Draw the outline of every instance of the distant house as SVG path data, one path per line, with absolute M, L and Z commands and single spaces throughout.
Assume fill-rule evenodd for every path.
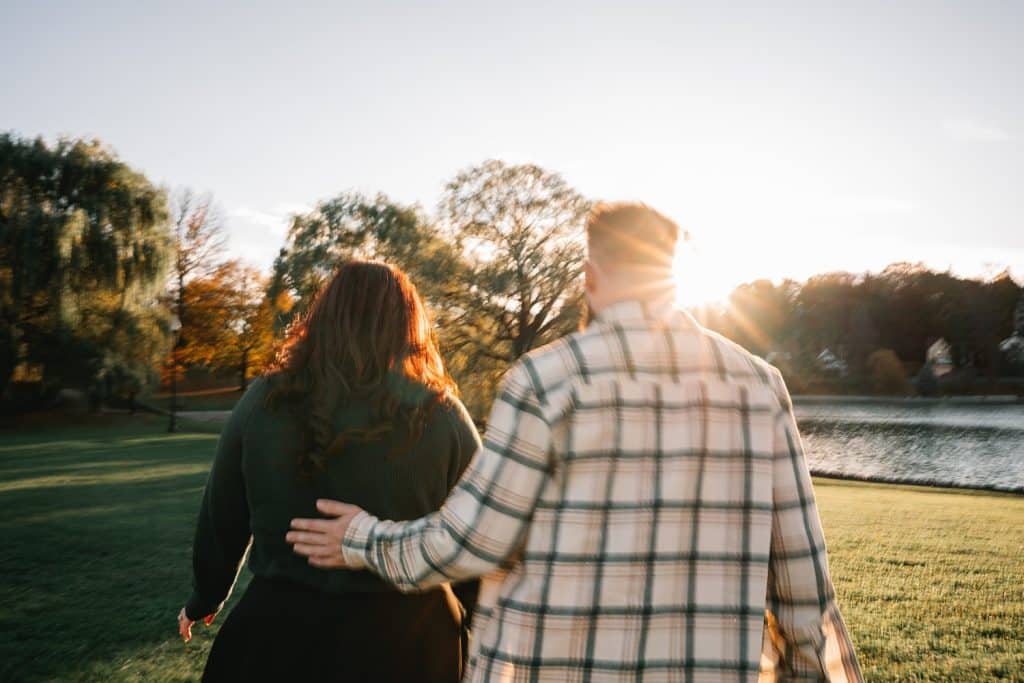
M 845 376 L 848 371 L 848 364 L 840 358 L 830 349 L 826 347 L 818 355 L 816 359 L 818 364 L 823 370 Z
M 1000 343 L 999 349 L 1013 365 L 1024 365 L 1024 336 L 1020 332 L 1016 332 Z
M 926 361 L 930 363 L 933 374 L 938 378 L 952 371 L 954 367 L 951 345 L 943 338 L 940 338 L 928 347 L 926 354 Z
M 1024 290 L 1021 294 L 1015 310 L 1014 320 L 1015 336 L 1024 337 Z
M 1014 324 L 1015 330 L 1012 335 L 1000 343 L 999 348 L 1011 365 L 1014 366 L 1024 367 L 1024 294 L 1023 292 L 1015 309 Z

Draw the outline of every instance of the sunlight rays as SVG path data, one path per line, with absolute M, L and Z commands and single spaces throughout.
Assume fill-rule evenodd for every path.
M 737 276 L 735 262 L 731 264 L 722 263 L 711 255 L 709 250 L 700 248 L 691 241 L 681 243 L 674 260 L 673 271 L 676 289 L 676 302 L 678 306 L 686 308 L 707 305 L 723 305 L 728 301 L 728 297 L 733 288 L 742 281 L 742 275 Z

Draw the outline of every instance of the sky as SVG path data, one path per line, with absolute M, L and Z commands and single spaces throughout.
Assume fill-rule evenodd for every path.
M 1006 268 L 1024 282 L 1024 39 L 1024 2 L 687 3 L 603 2 L 272 3 L 260 2 L 0 2 L 0 130 L 52 139 L 59 135 L 98 137 L 156 183 L 212 192 L 226 217 L 231 254 L 267 269 L 286 238 L 287 216 L 346 190 L 380 193 L 434 211 L 445 183 L 459 170 L 489 158 L 535 163 L 559 173 L 588 198 L 642 200 L 673 217 L 693 238 L 679 256 L 684 302 L 724 297 L 734 285 L 759 278 L 799 278 L 827 270 L 876 271 L 894 261 L 910 261 L 971 276 L 990 276 Z

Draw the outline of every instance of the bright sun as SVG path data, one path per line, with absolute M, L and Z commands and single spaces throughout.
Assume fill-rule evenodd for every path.
M 726 302 L 733 288 L 742 281 L 742 275 L 738 278 L 732 270 L 714 259 L 697 253 L 691 248 L 684 246 L 676 257 L 673 270 L 677 291 L 676 301 L 679 306 L 688 307 Z

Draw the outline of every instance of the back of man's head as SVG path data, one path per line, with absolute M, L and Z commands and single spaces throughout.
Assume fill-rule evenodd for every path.
M 642 277 L 647 273 L 654 277 L 661 276 L 671 269 L 679 232 L 677 224 L 659 212 L 643 203 L 635 202 L 598 203 L 593 209 L 586 223 L 589 257 L 603 269 L 611 271 L 635 271 L 635 275 Z

